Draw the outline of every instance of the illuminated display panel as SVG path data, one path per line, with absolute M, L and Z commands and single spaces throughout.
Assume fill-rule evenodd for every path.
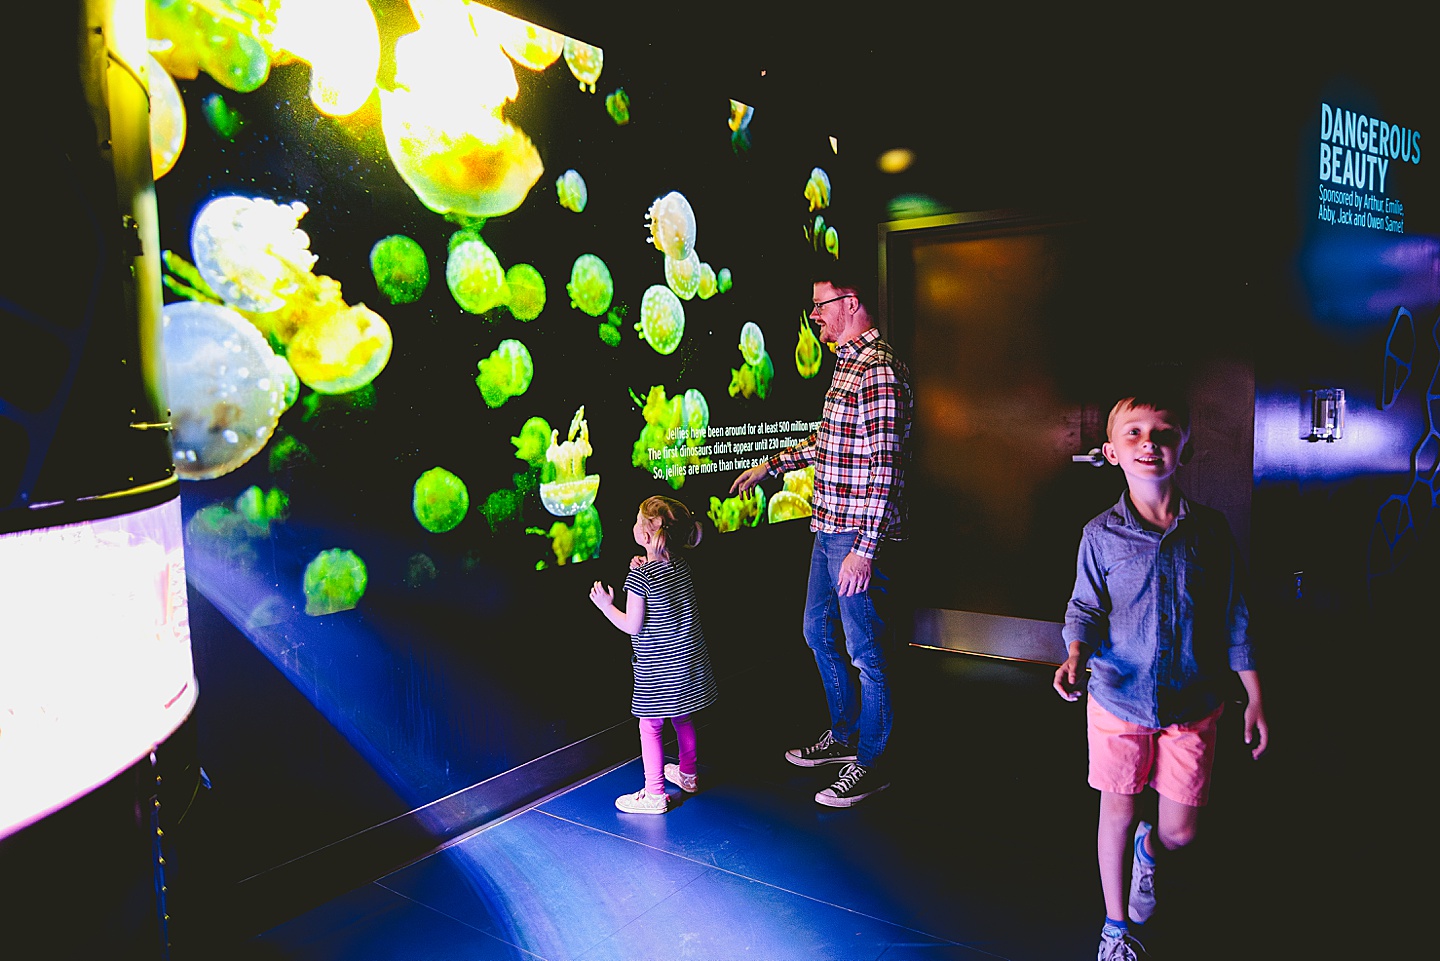
M 166 369 L 192 582 L 403 790 L 424 801 L 594 731 L 590 719 L 570 728 L 538 708 L 536 744 L 502 749 L 406 743 L 386 663 L 425 656 L 453 667 L 444 682 L 499 713 L 463 679 L 523 702 L 525 686 L 546 683 L 514 662 L 516 645 L 554 649 L 565 669 L 585 674 L 603 625 L 584 596 L 592 579 L 621 583 L 636 507 L 649 494 L 675 495 L 708 521 L 707 536 L 764 550 L 772 525 L 806 526 L 811 486 L 804 473 L 762 484 L 759 497 L 729 499 L 730 482 L 757 459 L 806 436 L 819 416 L 834 361 L 807 325 L 813 261 L 838 258 L 843 191 L 830 138 L 705 88 L 705 78 L 654 77 L 637 63 L 469 3 L 294 4 L 324 12 L 315 24 L 230 21 L 219 44 L 196 3 L 151 4 L 149 29 L 157 63 L 175 79 L 186 118 L 184 143 L 156 183 L 166 264 Z M 486 738 L 534 705 L 523 704 L 495 723 L 441 716 L 438 738 L 473 723 Z M 343 651 L 366 665 L 337 673 L 313 660 Z M 483 669 L 452 661 L 495 652 Z M 623 718 L 624 691 L 603 698 Z
M 0 838 L 58 809 L 130 767 L 176 730 L 195 704 L 179 499 L 174 498 L 159 506 L 103 519 L 0 536 L 0 609 L 5 612 L 4 632 L 0 636 L 0 770 L 5 788 L 0 794 Z

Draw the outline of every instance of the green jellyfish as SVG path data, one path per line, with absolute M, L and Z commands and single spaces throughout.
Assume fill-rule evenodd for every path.
M 413 513 L 422 527 L 433 533 L 444 533 L 452 530 L 462 522 L 469 510 L 469 495 L 465 484 L 458 476 L 443 468 L 437 466 L 422 473 L 414 484 L 412 501 Z
M 283 521 L 287 518 L 289 511 L 289 496 L 282 490 L 276 487 L 264 492 L 258 485 L 252 485 L 243 491 L 236 499 L 236 509 L 254 529 L 260 532 L 268 532 L 272 522 Z
M 433 560 L 427 555 L 422 552 L 417 552 L 408 559 L 404 581 L 407 587 L 414 589 L 434 581 L 438 578 L 438 570 Z
M 509 438 L 515 447 L 515 456 L 532 467 L 538 467 L 546 462 L 546 453 L 552 438 L 552 429 L 544 417 L 532 416 L 523 425 L 518 436 Z
M 532 321 L 540 315 L 546 303 L 546 290 L 544 278 L 534 266 L 522 263 L 514 265 L 505 273 L 504 304 L 517 319 L 526 322 Z
M 613 282 L 609 269 L 601 258 L 593 254 L 587 253 L 579 256 L 572 265 L 571 279 L 567 287 L 572 306 L 591 316 L 598 317 L 606 313 L 610 306 L 613 296 Z
M 620 343 L 622 338 L 618 326 L 612 324 L 607 321 L 600 322 L 597 332 L 600 340 L 608 346 L 613 347 L 617 347 Z
M 545 458 L 553 468 L 554 480 L 540 484 L 539 490 L 542 502 L 548 512 L 556 516 L 572 516 L 593 504 L 598 492 L 599 474 L 586 474 L 586 459 L 593 451 L 589 442 L 588 425 L 584 417 L 585 408 L 581 405 L 572 419 L 566 441 L 560 442 L 557 430 L 553 430 Z
M 823 355 L 820 342 L 813 333 L 808 318 L 802 314 L 797 343 L 794 354 L 797 371 L 802 378 L 810 379 L 816 376 L 821 366 Z
M 717 292 L 723 294 L 728 292 L 732 288 L 733 284 L 732 273 L 728 267 L 719 269 L 716 278 L 716 286 Z
M 500 305 L 505 293 L 506 274 L 497 257 L 487 244 L 471 231 L 459 231 L 452 239 L 446 267 L 446 281 L 453 298 L 462 309 L 473 314 L 479 314 Z
M 563 51 L 563 56 L 574 77 L 579 81 L 580 89 L 591 93 L 595 93 L 595 83 L 603 70 L 603 49 L 587 44 L 566 36 Z
M 502 524 L 519 518 L 522 507 L 522 498 L 518 491 L 507 488 L 500 488 L 487 496 L 480 509 L 492 533 L 496 532 Z
M 364 594 L 368 583 L 367 569 L 362 559 L 351 550 L 335 548 L 320 552 L 306 566 L 303 577 L 303 590 L 306 600 L 305 613 L 310 616 L 320 616 L 355 608 Z
M 757 527 L 765 513 L 766 499 L 762 488 L 758 486 L 747 493 L 723 499 L 711 496 L 708 516 L 719 533 L 733 532 L 744 526 Z
M 583 212 L 588 201 L 588 192 L 586 184 L 582 176 L 575 169 L 567 169 L 556 182 L 557 201 L 565 208 L 577 213 Z
M 804 190 L 805 199 L 809 202 L 809 208 L 811 212 L 828 207 L 830 203 L 831 187 L 829 177 L 823 169 L 815 167 L 811 172 Z
M 430 276 L 428 263 L 423 249 L 418 242 L 402 234 L 394 234 L 377 241 L 370 251 L 370 266 L 378 289 L 394 304 L 413 303 L 421 297 L 427 288 Z
M 739 348 L 747 364 L 759 364 L 765 352 L 765 343 L 763 333 L 759 327 L 753 322 L 747 322 L 742 328 L 740 337 Z
M 701 262 L 693 249 L 687 258 L 681 259 L 666 257 L 664 263 L 664 271 L 667 283 L 671 290 L 684 300 L 692 299 L 699 290 L 701 275 Z
M 647 212 L 646 217 L 651 235 L 649 241 L 669 258 L 681 260 L 686 259 L 694 249 L 696 240 L 696 221 L 692 207 L 683 194 L 673 191 L 653 201 Z
M 687 442 L 693 446 L 702 444 L 709 426 L 710 416 L 708 402 L 700 390 L 693 388 L 686 390 L 682 398 L 681 410 L 682 420 L 688 431 Z
M 707 300 L 717 294 L 717 275 L 709 263 L 701 262 L 697 290 L 698 296 L 703 300 Z
M 598 555 L 602 539 L 602 533 L 598 511 L 592 505 L 576 513 L 573 526 L 557 520 L 548 531 L 557 564 L 581 563 Z
M 630 100 L 624 88 L 620 87 L 606 97 L 606 108 L 613 121 L 618 125 L 626 125 L 630 119 Z
M 533 377 L 533 363 L 530 353 L 522 342 L 512 339 L 504 339 L 488 357 L 479 361 L 477 365 L 479 372 L 476 383 L 487 405 L 492 408 L 498 408 L 510 398 L 525 393 Z
M 751 138 L 749 130 L 749 125 L 754 113 L 754 107 L 732 99 L 730 103 L 730 111 L 729 128 L 731 132 L 731 139 L 732 149 L 737 155 L 748 151 L 751 145 Z
M 824 236 L 824 244 L 826 251 L 838 259 L 839 257 L 839 246 L 838 233 L 835 227 L 831 226 L 826 229 Z
M 269 447 L 268 470 L 272 473 L 277 473 L 299 465 L 314 465 L 317 459 L 305 444 L 289 433 L 279 437 L 277 432 L 278 439 Z
M 646 340 L 659 354 L 666 355 L 674 352 L 680 344 L 684 331 L 685 319 L 683 306 L 676 296 L 667 286 L 653 284 L 643 295 L 640 311 L 642 319 L 635 326 L 642 339 Z
M 228 141 L 233 141 L 245 124 L 245 119 L 237 110 L 233 109 L 220 93 L 211 93 L 201 101 L 202 112 L 207 124 L 216 136 Z
M 202 70 L 223 86 L 237 92 L 252 92 L 265 83 L 270 73 L 270 57 L 263 39 L 270 25 L 264 22 L 260 6 L 231 3 L 216 4 L 199 0 L 145 3 L 144 25 L 156 57 L 173 78 L 194 80 Z
M 757 397 L 762 400 L 766 399 L 774 372 L 773 363 L 768 353 L 762 353 L 759 362 L 743 364 L 739 369 L 732 369 L 732 380 L 729 386 L 730 397 L 741 393 L 745 398 Z

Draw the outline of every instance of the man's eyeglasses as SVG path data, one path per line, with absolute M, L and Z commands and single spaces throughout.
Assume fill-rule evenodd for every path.
M 849 297 L 856 296 L 853 294 L 844 294 L 822 301 L 812 303 L 812 312 L 817 311 L 829 304 Z

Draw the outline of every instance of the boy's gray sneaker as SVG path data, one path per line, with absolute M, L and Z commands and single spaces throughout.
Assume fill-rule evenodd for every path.
M 887 788 L 890 784 L 872 769 L 864 767 L 856 763 L 849 763 L 842 769 L 838 778 L 832 785 L 822 790 L 815 795 L 816 802 L 825 806 L 842 808 L 851 806 L 866 798 Z
M 827 730 L 814 745 L 788 750 L 785 756 L 790 763 L 803 767 L 811 767 L 834 763 L 848 763 L 857 761 L 857 756 L 854 750 L 848 746 L 835 740 L 831 731 Z
M 1129 932 L 1113 932 L 1107 927 L 1102 933 L 1097 955 L 1097 961 L 1146 961 L 1148 956 L 1142 944 Z
M 1132 874 L 1128 905 L 1128 915 L 1130 921 L 1140 924 L 1147 922 L 1153 914 L 1156 906 L 1154 887 L 1155 865 L 1153 859 L 1147 859 L 1143 852 L 1143 846 L 1146 838 L 1152 830 L 1152 825 L 1142 820 L 1136 828 L 1132 866 Z

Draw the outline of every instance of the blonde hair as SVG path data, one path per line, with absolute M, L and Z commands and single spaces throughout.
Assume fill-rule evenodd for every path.
M 649 524 L 657 540 L 656 553 L 666 560 L 670 559 L 669 547 L 673 541 L 689 549 L 699 544 L 702 536 L 702 526 L 683 503 L 672 498 L 656 495 L 648 498 L 640 504 L 639 513 Z

